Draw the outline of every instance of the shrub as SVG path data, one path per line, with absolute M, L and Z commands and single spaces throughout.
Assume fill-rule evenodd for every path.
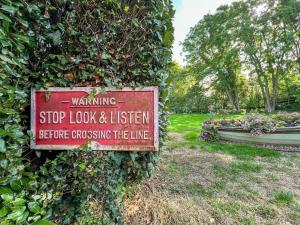
M 279 112 L 278 114 L 272 116 L 274 117 L 271 117 L 283 126 L 300 126 L 300 113 L 296 112 L 292 113 L 283 112 Z
M 165 110 L 167 67 L 170 61 L 170 48 L 173 40 L 171 19 L 174 13 L 168 0 L 132 1 L 102 0 L 30 1 L 15 1 L 3 0 L 3 5 L 0 10 L 0 42 L 2 49 L 0 67 L 0 102 L 1 127 L 0 132 L 0 195 L 0 224 L 28 224 L 41 219 L 51 219 L 60 224 L 69 224 L 76 221 L 81 224 L 124 224 L 121 213 L 122 199 L 126 193 L 127 187 L 150 175 L 159 159 L 159 152 L 138 153 L 132 152 L 95 152 L 85 148 L 80 151 L 40 151 L 32 151 L 28 148 L 29 136 L 28 118 L 29 94 L 31 87 L 38 88 L 52 86 L 80 86 L 113 87 L 118 88 L 125 87 L 160 86 L 159 132 L 161 145 L 163 143 L 167 122 L 167 114 Z M 97 199 L 100 210 L 96 213 L 91 209 L 91 199 Z
M 38 191 L 40 185 L 37 181 L 37 177 L 35 173 L 29 170 L 31 165 L 30 161 L 24 159 L 22 156 L 29 153 L 28 146 L 29 137 L 27 134 L 26 119 L 29 116 L 22 113 L 28 103 L 28 91 L 31 85 L 29 81 L 30 77 L 22 75 L 28 72 L 28 49 L 30 42 L 29 27 L 29 23 L 25 15 L 28 11 L 26 3 L 20 0 L 11 1 L 7 0 L 1 1 L 0 16 L 0 44 L 1 48 L 0 59 L 0 139 L 0 225 L 21 224 L 27 224 L 38 221 L 42 218 L 48 218 L 50 214 L 46 198 L 42 197 Z
M 246 115 L 241 122 L 241 127 L 245 130 L 249 131 L 252 135 L 259 135 L 267 133 L 271 133 L 275 131 L 276 130 L 276 126 L 275 121 L 268 117 L 252 115 Z
M 204 121 L 202 129 L 203 130 L 199 138 L 204 141 L 212 142 L 217 140 L 219 139 L 218 132 L 219 121 L 213 120 L 212 119 Z

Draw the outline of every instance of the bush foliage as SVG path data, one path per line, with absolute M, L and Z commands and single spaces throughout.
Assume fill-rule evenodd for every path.
M 0 124 L 0 224 L 49 224 L 53 221 L 59 224 L 70 224 L 76 221 L 79 224 L 123 224 L 121 210 L 122 198 L 126 193 L 127 187 L 150 175 L 159 159 L 159 153 L 112 152 L 96 152 L 91 150 L 54 152 L 46 151 L 33 151 L 29 149 L 29 94 L 32 87 L 38 88 L 53 86 L 93 86 L 98 88 L 111 87 L 119 88 L 127 86 L 135 87 L 152 86 L 160 86 L 160 142 L 162 143 L 166 132 L 167 116 L 165 109 L 167 66 L 170 62 L 170 49 L 173 39 L 173 30 L 171 20 L 174 13 L 169 0 L 134 1 L 120 0 L 59 0 L 47 1 L 1 0 L 0 17 L 0 43 L 1 47 L 0 60 Z M 93 210 L 92 199 L 98 199 L 97 213 Z

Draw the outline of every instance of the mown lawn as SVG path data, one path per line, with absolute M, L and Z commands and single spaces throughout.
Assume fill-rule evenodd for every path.
M 300 153 L 285 153 L 272 150 L 233 144 L 207 143 L 198 140 L 203 120 L 208 119 L 209 115 L 172 115 L 169 130 L 169 138 L 158 169 L 153 177 L 140 186 L 138 190 L 127 198 L 125 211 L 128 224 L 234 224 L 300 224 Z M 239 117 L 238 114 L 231 117 Z

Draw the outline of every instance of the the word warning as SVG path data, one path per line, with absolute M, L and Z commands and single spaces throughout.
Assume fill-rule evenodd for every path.
M 158 87 L 150 87 L 134 90 L 129 88 L 121 89 L 108 89 L 103 93 L 92 87 L 75 87 L 73 88 L 49 88 L 46 90 L 32 90 L 31 103 L 31 128 L 33 135 L 31 142 L 31 148 L 36 149 L 66 150 L 79 148 L 84 146 L 88 146 L 94 150 L 147 151 L 158 151 Z

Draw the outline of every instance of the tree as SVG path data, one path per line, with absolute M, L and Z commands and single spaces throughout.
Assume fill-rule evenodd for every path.
M 294 77 L 299 77 L 300 65 L 300 0 L 247 0 L 235 2 L 229 6 L 222 6 L 218 8 L 216 13 L 212 15 L 207 15 L 194 27 L 191 30 L 183 44 L 188 64 L 199 81 L 209 82 L 215 93 L 223 91 L 236 111 L 239 111 L 243 94 L 243 90 L 248 87 L 241 87 L 245 80 L 254 79 L 258 85 L 262 96 L 266 113 L 275 111 L 278 96 L 282 93 L 279 87 L 280 83 L 288 76 Z
M 300 17 L 300 1 L 298 0 L 281 0 L 277 8 L 276 16 L 278 17 L 278 22 L 282 24 L 282 29 L 286 36 L 286 42 L 291 42 L 291 46 L 292 46 L 291 52 L 293 60 L 296 63 L 295 68 L 297 68 L 299 74 L 300 70 Z
M 229 6 L 223 6 L 218 8 L 217 13 L 213 15 L 206 15 L 189 33 L 183 44 L 186 54 L 187 62 L 189 63 L 200 80 L 207 79 L 211 81 L 214 87 L 223 92 L 224 92 L 233 106 L 235 111 L 240 111 L 240 102 L 238 90 L 238 76 L 241 71 L 241 62 L 239 57 L 240 53 L 239 47 L 236 44 L 234 34 L 236 31 L 235 21 L 233 20 L 236 15 L 231 12 Z
M 208 104 L 212 103 L 213 100 L 206 95 L 206 89 L 202 83 L 197 80 L 195 75 L 189 67 L 180 67 L 175 61 L 170 67 L 170 73 L 169 77 L 170 85 L 168 107 L 171 112 L 179 113 L 202 112 L 207 112 L 207 108 Z
M 266 112 L 272 112 L 275 110 L 276 102 L 278 95 L 278 88 L 279 82 L 283 77 L 287 75 L 292 68 L 292 59 L 293 45 L 296 41 L 291 36 L 292 30 L 287 27 L 283 17 L 278 14 L 278 9 L 281 5 L 282 1 L 271 0 L 267 1 L 249 1 L 245 3 L 232 4 L 232 11 L 239 11 L 241 15 L 239 19 L 240 23 L 239 38 L 244 55 L 245 61 L 248 65 L 252 76 L 256 77 L 262 92 Z M 242 5 L 243 10 L 240 9 Z

